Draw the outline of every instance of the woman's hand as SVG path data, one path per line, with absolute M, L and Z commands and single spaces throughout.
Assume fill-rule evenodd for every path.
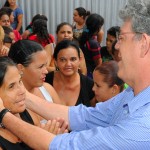
M 1 50 L 0 51 L 0 56 L 8 56 L 9 48 L 4 45 L 3 45 Z
M 65 119 L 63 119 L 57 118 L 59 119 L 48 120 L 44 125 L 42 122 L 41 127 L 41 128 L 47 131 L 56 135 L 59 134 L 68 133 L 68 124 L 63 120 Z

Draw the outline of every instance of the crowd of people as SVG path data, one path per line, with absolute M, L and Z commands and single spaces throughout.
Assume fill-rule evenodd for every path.
M 73 12 L 73 23 L 63 22 L 56 27 L 56 35 L 53 35 L 48 32 L 47 16 L 39 14 L 35 15 L 25 31 L 22 30 L 23 12 L 17 5 L 16 0 L 6 0 L 4 7 L 0 8 L 0 150 L 22 150 L 29 150 L 33 149 L 40 150 L 45 150 L 49 149 L 53 150 L 69 150 L 73 149 L 80 150 L 85 150 L 92 149 L 97 150 L 102 149 L 106 150 L 113 149 L 127 149 L 131 150 L 150 149 L 149 129 L 150 125 L 150 104 L 149 100 L 150 90 L 149 76 L 150 54 L 150 0 L 128 0 L 127 5 L 118 13 L 123 22 L 120 27 L 115 25 L 111 27 L 107 30 L 106 46 L 101 47 L 101 42 L 103 38 L 103 27 L 106 20 L 101 15 L 88 11 L 82 7 L 75 8 Z

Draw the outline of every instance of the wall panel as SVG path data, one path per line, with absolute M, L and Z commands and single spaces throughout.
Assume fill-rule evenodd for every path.
M 104 29 L 105 34 L 103 43 L 102 43 L 104 46 L 106 34 L 107 29 L 114 25 L 120 25 L 120 21 L 118 17 L 118 15 L 119 9 L 120 9 L 125 5 L 127 0 L 17 0 L 19 6 L 23 9 L 24 13 L 24 17 L 23 28 L 24 30 L 28 23 L 29 24 L 33 16 L 38 13 L 46 15 L 48 18 L 48 28 L 50 33 L 55 34 L 55 32 L 57 24 L 62 23 L 60 22 L 66 21 L 72 24 L 73 12 L 74 8 L 81 6 L 94 13 L 97 13 L 104 17 L 105 20 Z M 0 8 L 2 7 L 5 1 L 6 0 L 0 0 Z

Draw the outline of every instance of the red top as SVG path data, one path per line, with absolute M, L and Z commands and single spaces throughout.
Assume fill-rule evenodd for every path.
M 48 44 L 48 41 L 42 41 L 42 42 L 38 40 L 37 35 L 31 35 L 27 38 L 30 40 L 31 40 L 35 41 L 39 43 L 44 47 L 47 45 L 51 43 L 54 43 L 55 41 L 54 36 L 50 34 L 49 35 L 50 39 L 49 37 L 49 42 Z
M 20 34 L 17 30 L 13 30 L 13 32 L 15 36 L 15 42 L 22 39 L 21 35 Z

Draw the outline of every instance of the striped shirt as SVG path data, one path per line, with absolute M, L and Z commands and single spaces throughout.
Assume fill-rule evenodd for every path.
M 142 150 L 140 149 L 146 150 L 150 150 L 150 87 L 145 89 L 135 96 L 134 95 L 133 89 L 129 87 L 124 91 L 118 95 L 105 102 L 98 103 L 95 108 L 88 108 L 82 105 L 70 107 L 69 112 L 69 117 L 70 125 L 72 132 L 56 136 L 51 143 L 49 148 L 52 150 L 59 150 L 57 149 L 66 150 Z

